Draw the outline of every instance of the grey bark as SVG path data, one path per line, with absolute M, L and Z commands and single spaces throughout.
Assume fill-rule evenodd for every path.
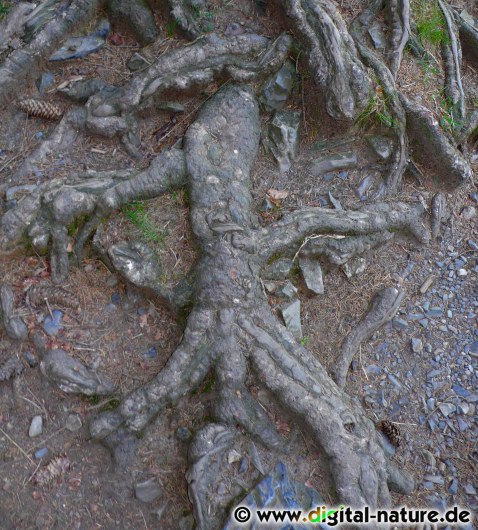
M 388 54 L 389 58 L 389 67 L 395 79 L 400 66 L 403 55 L 403 51 L 408 41 L 410 33 L 410 5 L 409 0 L 388 0 L 387 4 L 389 21 L 391 30 Z
M 39 31 L 28 44 L 11 52 L 0 67 L 0 105 L 4 105 L 19 94 L 26 86 L 31 77 L 37 73 L 41 63 L 38 59 L 49 56 L 58 44 L 76 27 L 80 24 L 86 24 L 95 14 L 99 5 L 99 0 L 74 0 L 60 15 L 49 20 Z
M 153 381 L 128 395 L 117 410 L 99 416 L 91 424 L 92 437 L 102 440 L 116 452 L 122 440 L 131 441 L 130 433 L 142 430 L 153 417 L 198 385 L 210 369 L 214 369 L 218 387 L 215 418 L 223 424 L 233 426 L 239 424 L 254 437 L 273 448 L 281 447 L 281 440 L 267 416 L 248 391 L 246 384 L 247 351 L 251 352 L 250 359 L 264 384 L 275 393 L 280 402 L 305 422 L 325 450 L 337 478 L 337 490 L 340 498 L 355 505 L 363 503 L 382 506 L 390 504 L 385 459 L 373 425 L 327 375 L 317 359 L 297 344 L 293 338 L 272 315 L 260 285 L 259 273 L 268 256 L 279 248 L 299 246 L 304 237 L 317 230 L 360 235 L 386 230 L 390 228 L 409 230 L 425 242 L 429 236 L 419 221 L 424 208 L 416 206 L 382 204 L 374 209 L 352 212 L 311 209 L 294 213 L 269 228 L 260 229 L 251 210 L 249 175 L 259 142 L 259 121 L 257 104 L 251 90 L 238 85 L 228 85 L 215 95 L 203 108 L 187 132 L 184 150 L 190 190 L 192 227 L 202 249 L 202 256 L 196 268 L 194 304 L 182 341 L 164 368 Z
M 292 20 L 297 32 L 297 38 L 302 40 L 305 46 L 310 70 L 317 84 L 325 92 L 326 106 L 327 112 L 333 117 L 339 119 L 354 119 L 365 106 L 368 100 L 370 89 L 368 77 L 365 68 L 359 59 L 355 45 L 349 34 L 345 23 L 334 3 L 329 0 L 286 0 L 287 13 Z

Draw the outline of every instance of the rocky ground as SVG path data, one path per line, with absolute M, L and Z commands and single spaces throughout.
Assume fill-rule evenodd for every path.
M 179 406 L 158 417 L 139 440 L 137 457 L 128 477 L 116 474 L 108 451 L 88 438 L 87 424 L 97 411 L 115 409 L 120 397 L 152 378 L 162 368 L 181 337 L 183 323 L 153 298 L 131 287 L 93 253 L 71 273 L 63 287 L 76 301 L 72 306 L 64 301 L 34 305 L 25 297 L 29 286 L 51 285 L 48 260 L 32 251 L 1 260 L 2 281 L 13 288 L 15 316 L 24 320 L 31 341 L 14 341 L 0 330 L 0 512 L 3 529 L 103 528 L 137 529 L 141 528 L 188 529 L 194 526 L 185 478 L 188 444 L 192 434 L 211 416 L 215 382 L 211 376 L 193 396 L 182 399 Z M 313 294 L 296 266 L 287 280 L 265 281 L 271 308 L 281 318 L 290 313 L 289 326 L 328 369 L 333 367 L 343 337 L 354 327 L 368 307 L 371 293 L 387 285 L 401 286 L 407 293 L 395 318 L 363 345 L 348 377 L 346 390 L 364 405 L 373 421 L 387 419 L 398 425 L 402 440 L 393 458 L 415 476 L 418 485 L 413 495 L 393 497 L 397 505 L 446 507 L 457 504 L 478 512 L 478 194 L 473 179 L 448 198 L 449 219 L 438 242 L 423 249 L 406 241 L 378 248 L 356 271 L 323 267 L 323 294 Z M 299 129 L 292 166 L 279 172 L 270 141 L 265 140 L 252 177 L 254 205 L 264 224 L 301 205 L 353 208 L 364 201 L 382 171 L 387 142 L 374 149 L 374 140 L 383 139 L 383 128 L 341 128 L 313 104 L 314 87 L 300 59 L 294 66 L 300 76 L 290 78 L 294 93 L 286 109 L 302 113 L 293 130 Z M 2 109 L 0 119 L 0 183 L 5 194 L 4 210 L 22 198 L 20 189 L 8 194 L 13 185 L 36 185 L 73 171 L 146 165 L 156 152 L 180 138 L 199 106 L 218 88 L 212 85 L 207 92 L 172 98 L 179 113 L 167 110 L 143 122 L 144 161 L 134 162 L 113 142 L 95 137 L 81 138 L 70 156 L 54 153 L 47 163 L 28 173 L 20 171 L 22 160 L 52 131 L 52 123 L 27 117 L 13 107 Z M 231 498 L 242 499 L 269 473 L 301 497 L 307 495 L 298 485 L 314 488 L 325 502 L 332 502 L 331 482 L 319 451 L 304 430 L 276 405 L 268 394 L 251 384 L 251 393 L 259 400 L 292 450 L 288 455 L 277 455 L 241 436 L 230 450 L 221 485 L 216 486 L 217 505 L 228 510 Z M 107 220 L 97 244 L 106 246 L 123 238 L 150 244 L 161 265 L 165 282 L 175 283 L 198 258 L 188 222 L 188 196 L 172 192 L 159 199 L 131 205 Z M 104 48 L 85 59 L 45 65 L 45 72 L 53 75 L 44 93 L 53 100 L 59 99 L 54 89 L 73 76 L 98 76 L 109 82 L 122 83 L 132 75 L 125 63 L 141 47 L 125 29 L 114 27 Z M 38 350 L 59 348 L 115 385 L 113 396 L 73 396 L 47 381 L 40 371 Z M 217 27 L 225 32 L 266 29 L 276 31 L 248 2 L 239 2 L 227 13 L 214 3 L 211 12 Z M 399 196 L 429 199 L 436 188 L 428 175 L 407 176 Z M 175 28 L 158 17 L 158 25 L 166 36 L 160 47 L 145 50 L 153 56 L 174 45 Z M 472 65 L 464 65 L 473 91 L 478 83 Z M 345 18 L 356 14 L 360 1 L 342 7 Z M 270 137 L 270 115 L 263 114 L 263 138 Z M 290 483 L 276 470 L 279 461 L 286 462 Z M 469 152 L 475 171 L 478 167 L 477 144 Z M 410 88 L 426 98 L 429 94 L 421 84 Z M 34 80 L 25 96 L 39 94 Z M 349 161 L 336 168 L 331 161 L 337 159 Z

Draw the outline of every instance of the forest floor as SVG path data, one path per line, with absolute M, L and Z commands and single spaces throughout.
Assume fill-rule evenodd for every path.
M 79 311 L 59 306 L 33 308 L 25 300 L 25 290 L 32 285 L 51 282 L 47 257 L 28 253 L 0 261 L 1 280 L 14 288 L 17 314 L 23 318 L 31 333 L 42 330 L 51 309 L 62 311 L 61 325 L 54 335 L 45 335 L 49 348 L 58 347 L 112 379 L 117 389 L 113 400 L 69 396 L 48 383 L 35 365 L 36 350 L 31 342 L 13 342 L 0 330 L 0 365 L 14 355 L 26 366 L 21 375 L 0 383 L 0 527 L 7 529 L 165 529 L 190 528 L 192 507 L 187 497 L 185 428 L 194 433 L 210 415 L 214 396 L 213 378 L 149 425 L 139 441 L 137 457 L 128 480 L 114 473 L 111 457 L 105 448 L 88 440 L 88 421 L 96 412 L 114 407 L 117 400 L 158 373 L 181 338 L 181 323 L 154 299 L 128 286 L 92 253 L 72 271 L 63 287 L 80 300 Z M 416 477 L 417 489 L 410 497 L 394 495 L 396 505 L 478 507 L 478 227 L 476 183 L 471 182 L 447 198 L 450 218 L 440 240 L 423 249 L 406 242 L 381 247 L 368 257 L 365 271 L 349 279 L 341 268 L 324 269 L 325 294 L 311 297 L 298 273 L 291 277 L 299 292 L 304 343 L 327 368 L 333 365 L 342 340 L 364 313 L 375 290 L 397 283 L 409 263 L 414 267 L 402 286 L 407 294 L 396 318 L 362 347 L 345 388 L 362 403 L 373 421 L 388 419 L 396 422 L 402 433 L 402 443 L 394 459 Z M 281 175 L 270 155 L 261 147 L 252 177 L 252 192 L 256 211 L 264 224 L 299 206 L 330 206 L 329 193 L 347 209 L 361 204 L 354 190 L 364 177 L 384 170 L 368 146 L 364 136 L 384 133 L 379 127 L 337 126 L 317 103 L 317 91 L 300 57 L 296 66 L 301 79 L 288 106 L 302 112 L 300 153 L 289 172 Z M 90 136 L 81 137 L 70 154 L 58 153 L 31 174 L 17 172 L 22 161 L 52 130 L 52 122 L 27 117 L 12 106 L 0 111 L 0 187 L 36 184 L 74 172 L 90 169 L 145 167 L 160 149 L 179 140 L 202 103 L 219 88 L 219 84 L 194 95 L 171 95 L 171 101 L 185 105 L 182 113 L 161 112 L 142 121 L 143 162 L 132 161 L 115 142 Z M 187 192 L 174 192 L 149 201 L 132 204 L 111 216 L 103 227 L 100 239 L 105 246 L 122 239 L 142 240 L 154 247 L 166 282 L 175 283 L 192 267 L 198 255 L 189 225 Z M 81 60 L 44 65 L 55 78 L 45 97 L 61 102 L 55 88 L 75 76 L 98 77 L 119 85 L 132 75 L 125 63 L 140 47 L 123 27 L 115 28 L 102 50 Z M 289 442 L 288 468 L 293 478 L 316 488 L 326 501 L 331 500 L 330 480 L 311 437 L 251 382 L 251 392 L 259 399 Z M 421 96 L 441 121 L 447 114 L 441 103 L 441 71 L 423 69 L 407 51 L 398 83 L 409 95 Z M 218 2 L 211 2 L 211 17 L 220 32 L 235 22 L 243 29 L 277 36 L 284 22 L 259 15 L 252 3 L 244 0 L 222 9 Z M 258 481 L 258 460 L 266 474 L 280 457 L 257 445 L 252 457 L 245 441 L 239 440 L 235 449 L 248 463 L 241 480 L 248 486 Z M 358 166 L 324 178 L 311 177 L 310 161 L 321 156 L 353 151 L 358 155 Z M 407 175 L 399 196 L 404 199 L 431 198 L 436 186 L 424 167 L 420 180 Z M 149 59 L 182 42 L 170 20 L 157 18 L 164 39 L 142 52 Z M 154 477 L 162 485 L 163 495 L 147 504 L 132 496 L 131 485 Z M 38 483 L 37 474 L 58 457 L 64 457 L 70 465 L 45 485 Z M 465 62 L 463 74 L 471 100 L 478 101 L 478 72 Z M 271 208 L 263 208 L 269 189 L 287 191 L 287 197 Z M 363 2 L 338 2 L 347 20 L 356 14 Z M 43 427 L 40 435 L 31 439 L 28 434 L 32 417 L 42 415 Z M 278 313 L 283 300 L 270 295 L 271 310 Z M 478 147 L 470 151 L 473 170 L 478 171 Z M 38 95 L 34 79 L 24 97 Z M 425 294 L 419 290 L 429 276 L 434 280 Z

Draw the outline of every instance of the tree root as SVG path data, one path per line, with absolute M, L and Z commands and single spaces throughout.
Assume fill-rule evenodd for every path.
M 333 369 L 333 379 L 341 389 L 345 386 L 348 370 L 354 356 L 358 350 L 362 342 L 368 339 L 380 328 L 394 317 L 403 298 L 405 293 L 396 289 L 391 287 L 387 287 L 376 293 L 372 299 L 371 306 L 360 322 L 353 329 L 348 335 L 344 341 L 339 359 Z
M 445 19 L 449 40 L 442 43 L 442 53 L 445 69 L 445 94 L 449 99 L 453 106 L 453 115 L 458 124 L 462 124 L 466 116 L 466 100 L 461 78 L 461 64 L 462 58 L 460 42 L 458 36 L 458 30 L 450 8 L 443 0 L 438 0 L 438 3 Z
M 406 115 L 400 100 L 395 83 L 394 75 L 377 55 L 367 47 L 365 35 L 370 25 L 383 6 L 383 0 L 373 0 L 353 22 L 350 28 L 350 33 L 354 39 L 361 56 L 366 65 L 373 69 L 379 79 L 392 119 L 392 131 L 395 137 L 395 144 L 388 171 L 383 183 L 376 192 L 374 198 L 377 199 L 389 194 L 394 194 L 398 189 L 407 166 L 408 158 L 406 136 Z M 392 55 L 392 64 L 398 68 L 399 64 L 398 59 L 402 57 L 400 53 Z M 408 32 L 407 23 L 404 19 L 403 40 Z M 402 17 L 406 17 L 406 9 L 403 5 Z M 401 39 L 399 48 L 403 42 Z
M 103 219 L 115 210 L 134 199 L 149 198 L 185 185 L 186 172 L 182 150 L 173 149 L 158 156 L 148 169 L 131 176 L 131 172 L 122 171 L 103 173 L 101 179 L 79 179 L 77 175 L 70 181 L 59 179 L 47 183 L 5 214 L 0 224 L 0 250 L 7 251 L 19 244 L 25 234 L 31 239 L 33 247 L 40 251 L 47 250 L 51 239 L 51 261 L 52 279 L 54 283 L 63 283 L 68 271 L 68 227 L 80 219 L 91 216 L 78 235 L 75 248 L 77 255 L 81 256 L 83 247 L 89 237 Z M 93 171 L 87 176 L 96 175 Z
M 0 105 L 6 105 L 13 97 L 17 97 L 25 87 L 30 78 L 37 73 L 41 63 L 38 59 L 47 57 L 61 41 L 68 34 L 79 24 L 86 24 L 95 14 L 99 6 L 99 0 L 74 0 L 62 15 L 49 20 L 43 28 L 38 32 L 27 46 L 13 51 L 8 55 L 0 69 Z
M 413 150 L 413 157 L 423 166 L 429 168 L 433 178 L 441 188 L 452 190 L 470 178 L 472 174 L 470 166 L 463 156 L 449 140 L 429 110 L 417 103 L 410 100 L 400 93 L 400 98 L 407 114 L 408 134 Z
M 148 97 L 157 97 L 166 90 L 171 89 L 183 90 L 207 86 L 215 79 L 225 75 L 236 81 L 249 81 L 263 78 L 277 69 L 285 60 L 291 45 L 291 38 L 284 34 L 272 43 L 266 38 L 251 34 L 225 38 L 210 34 L 186 46 L 172 50 L 160 56 L 154 64 L 142 73 L 135 76 L 130 82 L 119 88 L 113 93 L 103 91 L 91 97 L 87 104 L 87 129 L 91 132 L 109 137 L 123 135 L 132 129 L 133 120 L 131 115 Z
M 351 244 L 354 253 L 363 244 L 374 244 L 374 238 L 384 241 L 389 240 L 389 236 L 383 236 L 387 232 L 401 232 L 410 234 L 422 244 L 427 244 L 430 239 L 430 230 L 423 225 L 421 218 L 425 211 L 422 204 L 411 205 L 404 203 L 396 203 L 392 206 L 387 203 L 377 203 L 372 206 L 368 206 L 354 211 L 341 211 L 322 208 L 315 208 L 303 209 L 284 216 L 281 220 L 260 231 L 248 241 L 247 236 L 235 235 L 235 242 L 256 249 L 258 254 L 264 261 L 278 253 L 285 252 L 289 247 L 299 246 L 304 239 L 315 235 L 322 234 L 354 236 L 374 236 L 359 240 L 357 243 L 326 243 L 332 251 L 334 246 L 344 249 Z
M 297 29 L 297 37 L 302 39 L 305 43 L 310 70 L 316 82 L 325 92 L 327 112 L 333 117 L 339 119 L 354 119 L 366 105 L 370 92 L 369 81 L 365 70 L 358 57 L 354 43 L 349 34 L 345 23 L 335 5 L 329 0 L 312 1 L 308 0 L 286 0 L 287 12 Z
M 389 68 L 394 78 L 396 78 L 402 59 L 404 49 L 408 41 L 410 30 L 410 5 L 409 0 L 388 0 L 387 3 L 388 14 L 391 30 L 389 52 L 388 50 L 389 62 Z
M 421 205 L 381 204 L 355 212 L 313 209 L 292 213 L 268 229 L 258 229 L 250 210 L 249 174 L 259 143 L 259 119 L 257 103 L 250 90 L 236 85 L 227 85 L 204 106 L 186 134 L 184 151 L 190 184 L 192 226 L 203 248 L 203 254 L 196 268 L 194 307 L 189 317 L 182 341 L 165 366 L 154 380 L 127 396 L 117 410 L 100 414 L 90 425 L 91 435 L 111 448 L 118 463 L 124 466 L 134 449 L 134 433 L 140 431 L 159 413 L 198 386 L 210 369 L 215 371 L 218 393 L 214 416 L 223 425 L 240 425 L 251 435 L 270 447 L 278 450 L 284 445 L 272 422 L 248 391 L 246 377 L 249 357 L 262 382 L 276 394 L 280 402 L 306 424 L 322 447 L 336 476 L 337 492 L 340 499 L 353 505 L 386 506 L 390 504 L 388 464 L 373 424 L 355 404 L 329 378 L 319 361 L 296 341 L 272 315 L 260 286 L 259 269 L 270 254 L 285 247 L 300 247 L 302 240 L 316 230 L 366 238 L 374 242 L 373 235 L 390 229 L 408 231 L 422 241 L 428 241 L 429 233 L 420 220 L 424 210 Z M 192 457 L 193 464 L 189 475 L 191 495 L 200 527 L 207 528 L 204 512 L 198 513 L 204 484 L 196 484 L 198 470 L 208 461 L 198 449 Z M 390 484 L 414 485 L 412 479 L 394 473 Z M 210 426 L 203 433 L 217 430 L 230 433 L 222 427 Z M 112 200 L 103 214 L 122 201 Z

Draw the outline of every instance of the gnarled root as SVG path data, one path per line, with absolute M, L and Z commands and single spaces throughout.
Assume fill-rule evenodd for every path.
M 413 151 L 413 158 L 422 165 L 428 169 L 441 188 L 449 190 L 456 188 L 470 178 L 472 174 L 471 168 L 463 156 L 447 137 L 430 111 L 418 103 L 411 101 L 402 94 L 399 96 L 407 114 L 407 131 Z
M 390 236 L 383 236 L 387 231 L 393 233 L 397 231 L 410 234 L 422 244 L 426 244 L 430 239 L 430 231 L 424 225 L 421 219 L 425 211 L 424 205 L 418 204 L 412 205 L 404 203 L 397 203 L 393 205 L 386 203 L 378 203 L 353 211 L 343 211 L 320 208 L 311 208 L 299 210 L 286 215 L 279 221 L 261 230 L 249 241 L 240 235 L 235 236 L 237 243 L 244 238 L 244 244 L 254 245 L 262 259 L 266 260 L 276 253 L 284 252 L 291 247 L 298 247 L 305 238 L 319 234 L 324 234 L 354 236 L 371 236 L 376 233 L 379 242 L 388 240 Z M 314 245 L 325 245 L 333 253 L 333 247 L 342 246 L 340 242 L 314 243 L 310 240 L 304 248 L 314 249 Z M 368 240 L 368 244 L 373 244 L 373 238 L 368 237 L 366 241 L 363 239 L 357 243 L 345 243 L 352 246 L 352 252 Z
M 99 5 L 99 0 L 73 0 L 66 11 L 59 16 L 53 16 L 35 35 L 28 45 L 13 51 L 8 55 L 0 69 L 0 105 L 5 105 L 23 89 L 30 78 L 37 73 L 41 63 L 38 58 L 43 58 L 50 54 L 61 41 L 66 36 L 79 24 L 86 24 L 95 14 Z
M 408 41 L 410 30 L 410 5 L 409 0 L 387 0 L 388 14 L 391 30 L 388 55 L 389 57 L 389 68 L 395 79 L 400 66 L 404 49 Z
M 87 179 L 75 177 L 70 181 L 59 179 L 45 184 L 6 213 L 1 220 L 0 229 L 0 248 L 5 252 L 19 244 L 25 234 L 30 238 L 34 247 L 41 251 L 46 251 L 51 239 L 51 259 L 52 279 L 54 283 L 60 283 L 65 279 L 68 269 L 68 253 L 67 248 L 68 226 L 80 219 L 91 216 L 78 235 L 75 248 L 78 256 L 81 256 L 84 244 L 103 219 L 115 210 L 134 199 L 153 197 L 185 185 L 186 173 L 183 152 L 177 148 L 163 153 L 155 159 L 148 169 L 131 176 L 131 172 L 113 171 L 101 174 L 98 180 L 94 172 L 86 176 L 94 177 Z
M 461 66 L 462 56 L 460 42 L 458 36 L 458 29 L 450 8 L 443 0 L 438 0 L 438 3 L 443 13 L 447 28 L 449 39 L 442 43 L 442 53 L 445 69 L 445 94 L 449 99 L 453 106 L 453 114 L 457 124 L 461 126 L 466 116 L 466 100 L 461 78 Z
M 348 32 L 346 25 L 335 5 L 329 0 L 312 1 L 308 0 L 286 0 L 288 14 L 297 29 L 297 37 L 302 39 L 305 43 L 310 70 L 316 82 L 325 92 L 327 112 L 333 117 L 339 119 L 354 119 L 365 106 L 368 100 L 370 90 L 369 81 L 365 70 L 357 55 L 354 43 Z
M 374 332 L 375 332 L 394 317 L 404 296 L 404 292 L 391 287 L 386 287 L 374 295 L 369 309 L 362 319 L 347 336 L 343 343 L 340 356 L 333 369 L 333 373 L 332 377 L 339 387 L 343 388 L 345 386 L 348 370 L 354 356 L 358 350 L 362 342 L 370 338 Z
M 399 98 L 394 76 L 396 72 L 392 73 L 381 59 L 371 50 L 367 47 L 365 35 L 368 28 L 380 10 L 383 6 L 383 0 L 374 0 L 353 22 L 350 28 L 350 32 L 354 39 L 363 61 L 368 66 L 373 69 L 379 79 L 392 120 L 392 131 L 396 140 L 388 171 L 384 179 L 384 183 L 380 186 L 375 194 L 375 200 L 386 195 L 395 193 L 399 187 L 408 162 L 406 135 L 406 114 Z M 392 56 L 392 64 L 398 68 L 399 64 L 398 59 L 401 58 L 401 52 Z M 408 38 L 408 28 L 404 30 L 403 39 L 406 33 Z
M 239 322 L 244 332 L 254 339 L 256 346 L 250 354 L 254 367 L 267 387 L 275 394 L 281 403 L 303 421 L 313 433 L 329 460 L 334 475 L 338 498 L 353 506 L 389 506 L 391 501 L 387 482 L 386 459 L 377 439 L 377 434 L 371 421 L 362 414 L 346 395 L 344 395 L 328 377 L 320 363 L 308 352 L 299 346 L 284 328 L 268 328 L 267 323 L 257 317 L 255 323 L 247 317 L 242 317 Z
M 130 82 L 112 93 L 103 91 L 91 97 L 87 104 L 87 127 L 91 132 L 111 137 L 117 134 L 122 135 L 129 131 L 133 122 L 131 115 L 147 98 L 158 96 L 167 89 L 177 89 L 182 90 L 206 86 L 219 77 L 224 75 L 238 81 L 249 81 L 262 78 L 274 71 L 284 62 L 291 45 L 291 38 L 284 34 L 272 43 L 264 37 L 252 34 L 247 34 L 226 38 L 214 34 L 210 34 L 186 46 L 172 50 L 160 56 L 156 62 L 144 72 L 135 76 Z

